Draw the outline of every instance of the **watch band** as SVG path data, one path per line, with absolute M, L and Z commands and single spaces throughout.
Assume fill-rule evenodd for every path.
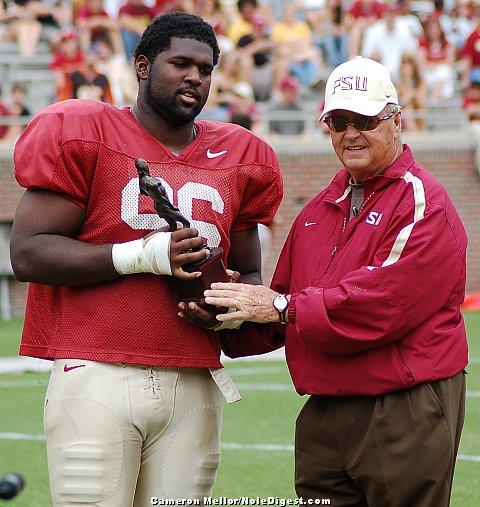
M 278 294 L 273 301 L 273 305 L 279 315 L 279 319 L 281 324 L 288 324 L 287 318 L 287 314 L 289 303 L 287 296 L 284 294 Z
M 288 324 L 288 321 L 286 319 L 287 315 L 288 305 L 287 307 L 284 311 L 280 312 L 279 313 L 280 319 L 280 323 L 283 324 Z

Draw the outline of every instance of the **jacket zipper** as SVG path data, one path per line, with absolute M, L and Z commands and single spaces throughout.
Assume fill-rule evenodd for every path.
M 336 244 L 332 252 L 331 257 L 331 258 L 326 269 L 327 272 L 329 268 L 332 261 L 339 249 L 343 246 L 341 243 L 342 238 L 345 230 L 348 224 L 346 219 L 348 218 L 344 217 L 343 226 Z M 369 200 L 375 193 L 375 191 L 372 191 L 369 196 L 365 199 L 360 208 L 355 216 L 356 221 L 357 220 L 360 214 Z
M 341 240 L 347 224 L 346 217 L 344 217 L 343 222 L 342 230 L 341 231 L 336 244 L 332 251 L 329 261 L 323 273 L 327 273 L 334 258 L 340 247 Z

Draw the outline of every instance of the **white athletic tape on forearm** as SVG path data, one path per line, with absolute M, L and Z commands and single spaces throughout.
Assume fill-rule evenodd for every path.
M 169 259 L 171 234 L 170 232 L 158 232 L 148 237 L 124 243 L 118 243 L 113 245 L 112 252 L 112 258 L 115 269 L 120 274 L 147 273 L 153 273 L 159 275 L 171 275 L 170 257 Z

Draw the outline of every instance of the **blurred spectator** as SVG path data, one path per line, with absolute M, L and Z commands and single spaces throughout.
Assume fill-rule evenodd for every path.
M 86 54 L 86 58 L 82 67 L 68 75 L 61 95 L 59 100 L 72 99 L 91 99 L 109 103 L 113 103 L 112 95 L 109 82 L 106 76 L 98 71 L 96 67 L 98 59 L 98 53 L 94 45 Z
M 20 54 L 24 57 L 31 57 L 35 56 L 37 49 L 37 45 L 41 35 L 42 29 L 41 23 L 36 19 L 34 15 L 30 10 L 32 0 L 17 0 L 7 3 L 7 9 L 2 1 L 1 22 L 7 23 L 4 33 L 5 40 L 14 41 L 18 43 Z
M 128 61 L 133 57 L 136 46 L 140 40 L 141 35 L 145 29 L 155 17 L 155 13 L 153 9 L 145 4 L 144 0 L 127 0 L 125 4 L 119 9 L 119 25 L 123 42 L 125 54 Z
M 396 4 L 397 12 L 397 22 L 401 23 L 417 40 L 423 35 L 423 27 L 418 17 L 412 13 L 410 0 L 397 0 Z
M 28 5 L 31 13 L 33 14 L 36 20 L 40 22 L 42 26 L 41 39 L 51 43 L 60 33 L 62 27 L 71 23 L 71 14 L 70 3 L 57 0 L 31 0 Z
M 465 93 L 463 100 L 463 108 L 466 114 L 468 115 L 469 121 L 480 121 L 480 83 L 474 81 Z
M 426 90 L 425 81 L 416 56 L 406 54 L 402 56 L 399 77 L 399 82 L 397 88 L 402 109 L 402 124 L 405 130 L 410 131 L 419 130 L 423 130 L 425 126 Z
M 283 10 L 282 20 L 272 23 L 271 38 L 280 57 L 279 64 L 284 63 L 284 67 L 283 75 L 293 74 L 303 86 L 308 87 L 315 86 L 319 81 L 321 77 L 321 57 L 319 51 L 313 43 L 313 39 L 312 32 L 309 26 L 305 21 L 297 20 L 295 8 L 291 5 L 286 5 Z
M 68 75 L 77 70 L 83 65 L 85 60 L 84 55 L 80 48 L 77 33 L 73 30 L 69 29 L 62 32 L 60 39 L 54 53 L 50 67 L 52 71 L 57 95 L 57 99 L 65 95 L 64 88 L 66 83 L 66 79 Z
M 463 89 L 468 89 L 472 83 L 480 83 L 480 21 L 477 21 L 477 25 L 474 31 L 468 37 L 461 53 L 463 59 L 462 82 Z
M 240 61 L 242 68 L 242 75 L 244 80 L 252 84 L 256 100 L 264 101 L 270 98 L 273 83 L 277 73 L 275 63 L 275 55 L 273 49 L 273 43 L 266 30 L 266 21 L 260 14 L 256 14 L 252 20 L 252 32 L 241 37 L 237 44 Z
M 457 55 L 459 55 L 468 37 L 475 28 L 474 11 L 472 3 L 468 0 L 459 0 L 450 13 L 449 17 L 445 19 L 441 19 L 441 25 L 449 42 L 454 46 Z
M 154 8 L 156 13 L 156 17 L 164 13 L 169 12 L 180 10 L 180 0 L 155 0 L 155 3 Z
M 324 8 L 326 4 L 326 0 L 296 0 L 292 3 L 294 4 L 298 19 L 304 20 L 311 26 L 316 23 L 317 19 Z M 280 12 L 280 16 L 284 6 L 282 6 L 282 10 Z
M 429 104 L 437 104 L 452 97 L 454 93 L 454 81 L 455 77 L 453 67 L 455 60 L 455 49 L 447 40 L 437 17 L 429 17 L 424 24 L 424 35 L 419 42 L 419 50 L 420 62 L 423 70 L 427 87 L 427 93 Z
M 349 56 L 353 57 L 361 54 L 362 41 L 363 39 L 365 30 L 373 23 L 383 17 L 384 7 L 383 3 L 377 0 L 353 0 L 348 12 L 351 20 L 351 28 L 349 46 Z
M 418 41 L 407 26 L 402 21 L 397 18 L 397 10 L 393 5 L 385 6 L 383 19 L 378 20 L 368 28 L 365 33 L 362 56 L 374 59 L 378 61 L 389 68 L 394 82 L 398 84 L 400 64 L 403 54 L 415 53 L 417 50 Z
M 310 22 L 313 32 L 313 38 L 315 45 L 322 50 L 325 60 L 329 67 L 333 68 L 348 60 L 348 34 L 349 26 L 347 22 L 348 17 L 343 6 L 343 0 L 326 0 L 326 4 L 324 8 L 319 11 L 317 16 L 311 18 Z
M 227 34 L 231 41 L 236 45 L 242 36 L 250 34 L 252 31 L 252 26 L 251 22 L 257 10 L 258 6 L 257 0 L 237 0 L 237 13 L 228 26 Z
M 11 88 L 11 107 L 10 109 L 12 116 L 23 117 L 31 115 L 31 111 L 26 105 L 27 89 L 22 85 L 18 83 L 14 83 Z M 9 131 L 8 137 L 16 139 L 19 136 L 26 126 L 26 122 L 25 124 L 21 124 L 11 125 Z
M 220 0 L 202 0 L 200 8 L 197 14 L 210 24 L 213 28 L 217 37 L 223 37 L 227 36 L 228 17 L 224 11 Z
M 227 111 L 233 98 L 233 94 L 232 90 L 235 85 L 243 79 L 242 70 L 240 63 L 240 59 L 237 50 L 233 49 L 221 54 L 217 67 L 212 75 L 212 79 L 209 97 L 207 104 L 210 108 L 219 107 Z
M 104 9 L 102 0 L 85 0 L 84 6 L 78 11 L 77 18 L 77 25 L 80 31 L 80 46 L 85 53 L 93 43 L 101 40 L 108 41 L 115 52 L 123 52 L 123 47 L 117 21 L 110 18 Z
M 298 81 L 292 76 L 288 76 L 283 79 L 279 85 L 280 100 L 270 108 L 271 111 L 289 112 L 294 111 L 301 111 L 302 107 L 299 103 L 298 91 L 299 87 Z M 270 121 L 270 133 L 282 135 L 301 135 L 304 131 L 305 125 L 303 121 L 287 119 L 288 120 L 274 120 Z
M 12 116 L 12 112 L 10 110 L 5 104 L 2 99 L 2 90 L 0 86 L 0 139 L 4 139 L 8 137 L 10 137 L 9 134 L 10 128 L 8 125 L 2 124 L 2 117 L 7 117 Z
M 115 19 L 118 17 L 120 8 L 126 3 L 126 0 L 102 0 L 102 4 L 104 9 L 108 15 L 111 19 Z M 79 8 L 83 7 L 85 0 L 73 0 L 74 4 L 82 2 L 80 6 L 79 4 Z M 78 10 L 74 8 L 75 14 L 74 19 L 76 19 L 76 15 Z M 147 0 L 147 4 L 151 5 L 152 0 Z
M 249 130 L 258 131 L 258 111 L 255 105 L 252 86 L 246 82 L 242 81 L 236 83 L 232 88 L 232 99 L 229 106 L 229 122 L 240 125 Z
M 16 116 L 31 116 L 31 111 L 26 105 L 27 91 L 26 87 L 19 83 L 14 83 L 11 88 L 11 103 L 12 101 L 11 110 L 12 114 Z
M 113 99 L 113 103 L 119 107 L 132 104 L 136 100 L 136 96 L 138 91 L 138 83 L 133 65 L 128 62 L 124 54 L 120 53 L 113 54 L 109 45 L 104 42 L 100 41 L 95 44 L 96 61 L 95 66 L 96 71 L 106 76 L 110 85 L 110 88 Z

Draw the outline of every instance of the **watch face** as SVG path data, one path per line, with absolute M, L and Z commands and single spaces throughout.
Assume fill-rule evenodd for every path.
M 276 296 L 273 302 L 274 307 L 277 311 L 282 312 L 288 307 L 288 300 L 285 295 L 280 295 Z

